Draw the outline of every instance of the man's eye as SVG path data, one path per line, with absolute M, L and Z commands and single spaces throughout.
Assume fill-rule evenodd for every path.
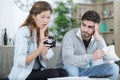
M 88 26 L 88 28 L 95 28 L 92 26 Z
M 86 26 L 84 23 L 81 25 Z

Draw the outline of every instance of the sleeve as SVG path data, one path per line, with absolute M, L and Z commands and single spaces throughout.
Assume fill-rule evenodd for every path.
M 48 61 L 50 59 L 50 57 L 51 59 L 54 54 L 52 50 L 53 49 L 48 49 L 47 54 L 45 56 Z M 47 66 L 46 67 L 46 63 L 41 57 L 40 55 L 39 58 L 39 59 L 43 67 L 46 68 Z
M 97 40 L 97 45 L 98 45 L 97 49 L 103 49 L 103 47 L 107 46 L 105 42 L 105 41 L 102 36 L 100 36 L 100 40 Z
M 93 59 L 92 54 L 87 54 L 75 55 L 74 52 L 74 38 L 73 40 L 74 37 L 70 35 L 72 34 L 68 33 L 67 33 L 63 39 L 62 50 L 62 57 L 64 65 L 66 65 L 71 64 L 79 67 L 83 67 L 88 65 L 89 61 Z
M 51 48 L 49 49 L 48 50 L 46 56 L 45 56 L 48 61 L 51 57 L 52 59 L 52 57 L 54 54 L 54 53 Z
M 28 33 L 26 29 L 21 29 L 17 31 L 19 32 L 16 33 L 15 40 L 15 52 L 14 56 L 15 54 L 14 62 L 17 62 L 19 66 L 24 67 L 26 67 L 26 57 L 28 53 L 28 44 L 29 38 L 28 40 L 29 36 L 29 31 Z
M 115 53 L 111 51 L 114 51 L 113 48 L 109 49 L 110 50 L 106 49 L 108 50 L 106 51 L 103 49 L 107 48 L 108 48 L 105 42 L 102 36 L 101 35 L 100 40 L 97 41 L 98 45 L 99 45 L 98 48 L 98 49 L 102 49 L 104 50 L 104 57 L 103 58 L 104 61 L 107 62 L 111 61 L 112 60 L 111 55 L 110 53 L 114 54 Z M 112 56 L 113 56 L 113 55 L 112 54 Z M 117 57 L 117 59 L 118 59 L 118 58 Z

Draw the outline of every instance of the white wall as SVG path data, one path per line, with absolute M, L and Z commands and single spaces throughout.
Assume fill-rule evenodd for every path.
M 28 14 L 29 13 L 21 10 L 15 5 L 14 0 L 0 0 L 0 45 L 3 45 L 3 40 L 4 28 L 7 28 L 8 37 L 12 38 L 18 28 L 23 22 L 26 18 Z M 74 0 L 75 3 L 79 2 L 82 3 L 84 2 L 85 4 L 86 2 L 91 3 L 91 0 Z M 44 1 L 48 1 L 52 6 L 53 9 L 56 5 L 54 3 L 55 0 L 42 0 Z M 54 18 L 54 17 L 52 15 L 51 20 L 52 23 Z M 40 0 L 35 0 L 38 1 Z M 52 24 L 51 22 L 50 24 Z
M 24 12 L 17 8 L 17 7 L 14 2 L 14 0 L 1 0 L 0 3 L 0 39 L 1 37 L 0 41 L 0 45 L 3 45 L 3 40 L 4 28 L 7 28 L 8 37 L 11 37 L 12 38 L 16 30 L 19 26 L 24 20 L 26 17 L 28 13 L 26 12 Z

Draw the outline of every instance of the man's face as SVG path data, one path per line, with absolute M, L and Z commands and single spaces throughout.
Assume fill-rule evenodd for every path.
M 91 21 L 87 20 L 83 20 L 81 24 L 81 34 L 83 39 L 87 39 L 87 40 L 91 38 L 91 37 L 94 33 L 95 30 L 94 25 L 95 23 Z

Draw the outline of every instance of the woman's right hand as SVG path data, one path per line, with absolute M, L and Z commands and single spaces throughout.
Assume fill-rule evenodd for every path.
M 44 51 L 47 47 L 48 49 L 50 45 L 46 44 L 44 44 L 44 40 L 45 41 L 49 39 L 46 37 L 42 39 L 38 48 L 31 53 L 32 54 L 27 55 L 26 61 L 26 65 L 27 64 L 31 63 L 34 59 L 37 59 L 35 58 L 39 55 L 41 55 L 42 59 L 45 61 L 46 60 L 47 61 L 45 57 L 45 56 L 47 52 L 46 51 L 48 50 Z
M 38 49 L 40 49 L 42 51 L 45 47 L 49 47 L 51 45 L 45 44 L 44 45 L 44 41 L 48 40 L 48 37 L 44 37 L 40 42 Z

